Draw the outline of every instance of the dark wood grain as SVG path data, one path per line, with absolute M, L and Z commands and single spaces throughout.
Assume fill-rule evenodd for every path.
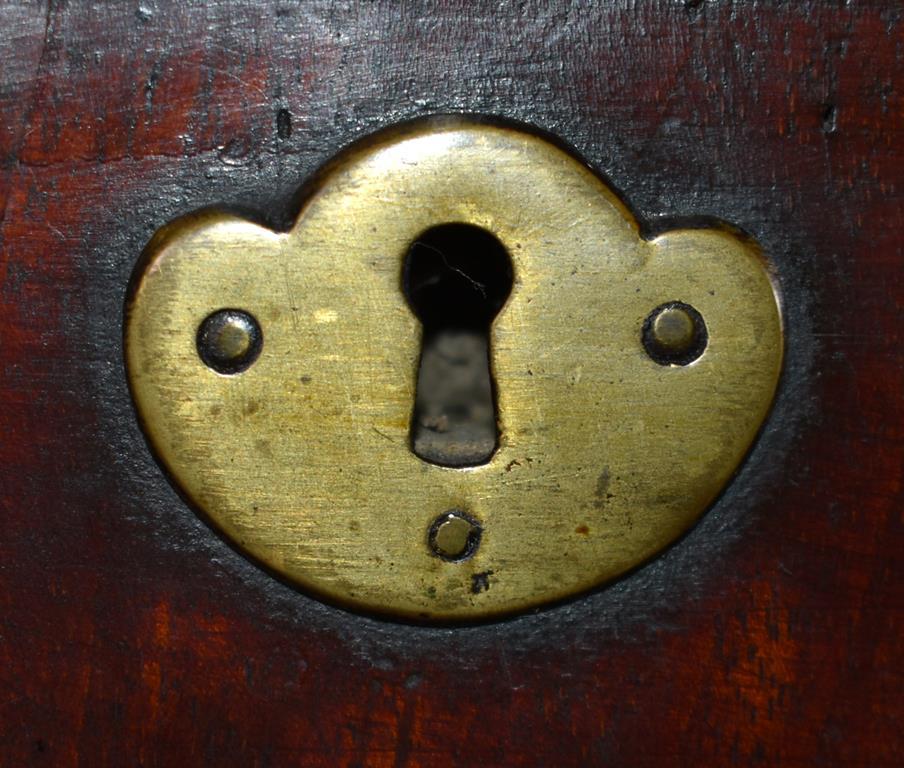
M 904 184 L 904 15 L 899 2 L 733 2 L 619 0 L 607 3 L 272 3 L 132 2 L 0 3 L 0 697 L 0 761 L 3 765 L 620 766 L 897 766 L 904 762 L 902 675 L 902 510 L 904 502 L 904 362 L 902 351 Z M 652 563 L 607 589 L 540 613 L 497 624 L 451 629 L 418 628 L 365 618 L 322 605 L 253 567 L 206 527 L 173 491 L 142 441 L 125 386 L 121 348 L 122 306 L 131 269 L 154 229 L 177 215 L 209 204 L 249 208 L 277 226 L 290 220 L 296 187 L 335 150 L 372 129 L 416 115 L 465 110 L 522 120 L 555 132 L 610 177 L 645 218 L 711 215 L 733 221 L 763 242 L 780 280 L 788 327 L 787 368 L 773 415 L 741 474 L 695 530 Z

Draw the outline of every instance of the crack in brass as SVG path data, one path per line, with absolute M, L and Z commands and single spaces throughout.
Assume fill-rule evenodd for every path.
M 303 589 L 347 607 L 419 621 L 469 621 L 508 614 L 568 597 L 612 579 L 652 557 L 688 529 L 722 490 L 747 452 L 769 410 L 781 368 L 783 342 L 779 300 L 757 244 L 726 228 L 678 229 L 649 238 L 614 192 L 580 160 L 532 132 L 449 116 L 383 131 L 340 154 L 310 188 L 293 228 L 279 233 L 226 213 L 203 212 L 170 223 L 153 238 L 137 267 L 126 315 L 125 340 L 129 383 L 148 441 L 187 498 L 240 549 Z M 430 464 L 413 455 L 409 438 L 422 329 L 403 296 L 400 270 L 417 234 L 444 223 L 468 223 L 494 234 L 512 257 L 515 285 L 491 328 L 491 364 L 498 397 L 499 445 L 488 463 L 462 470 Z M 222 308 L 242 309 L 259 322 L 264 342 L 256 361 L 240 373 L 222 376 L 199 359 L 195 333 L 204 319 Z M 708 337 L 702 354 L 687 365 L 660 365 L 644 350 L 643 325 L 653 310 L 671 301 L 693 307 L 705 321 Z M 440 515 L 457 508 L 481 521 L 480 543 L 467 560 L 445 561 L 428 546 L 428 531 Z

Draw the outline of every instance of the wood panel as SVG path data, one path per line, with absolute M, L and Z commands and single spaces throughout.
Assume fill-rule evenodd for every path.
M 126 1 L 0 4 L 0 640 L 0 763 L 6 765 L 467 766 L 600 765 L 894 766 L 902 761 L 902 509 L 904 505 L 904 360 L 902 356 L 904 131 L 902 6 L 895 2 L 733 2 L 618 0 L 606 3 L 275 3 Z M 172 217 L 209 204 L 248 208 L 277 226 L 292 218 L 294 190 L 327 156 L 356 137 L 397 120 L 444 111 L 473 111 L 527 121 L 558 134 L 608 176 L 647 220 L 713 215 L 737 223 L 765 245 L 780 280 L 787 320 L 787 368 L 772 418 L 740 475 L 699 525 L 661 557 L 609 588 L 542 612 L 497 624 L 449 629 L 405 626 L 354 615 L 315 602 L 254 567 L 206 527 L 172 490 L 141 438 L 125 384 L 121 347 L 122 304 L 131 269 L 153 230 Z

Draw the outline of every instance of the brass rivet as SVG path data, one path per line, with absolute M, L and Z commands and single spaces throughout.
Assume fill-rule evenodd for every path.
M 429 543 L 434 553 L 442 559 L 453 562 L 457 562 L 467 559 L 473 555 L 479 544 L 482 531 L 480 525 L 474 520 L 458 510 L 453 510 L 440 515 L 431 526 L 429 534 Z
M 681 302 L 669 302 L 654 309 L 647 318 L 643 327 L 642 339 L 646 351 L 653 360 L 662 365 L 686 365 L 697 359 L 703 354 L 708 342 L 708 333 L 703 319 L 699 312 L 689 305 Z
M 247 312 L 235 309 L 221 309 L 209 315 L 201 324 L 198 330 L 196 342 L 198 354 L 207 366 L 222 374 L 235 374 L 244 371 L 258 358 L 262 345 L 262 333 L 257 321 Z

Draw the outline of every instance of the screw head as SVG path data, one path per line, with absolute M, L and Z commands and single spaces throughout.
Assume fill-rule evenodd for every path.
M 210 314 L 200 325 L 197 333 L 196 344 L 199 356 L 206 365 L 221 374 L 235 374 L 244 371 L 254 363 L 261 351 L 263 339 L 260 327 L 254 317 L 245 311 L 236 309 L 221 309 Z
M 475 520 L 459 510 L 451 510 L 439 516 L 432 524 L 429 531 L 429 544 L 434 553 L 439 557 L 450 562 L 460 562 L 473 556 L 479 544 L 482 531 L 480 524 Z
M 708 342 L 708 332 L 703 318 L 695 308 L 682 302 L 674 301 L 661 305 L 652 311 L 643 324 L 642 338 L 643 344 L 649 356 L 660 365 L 686 365 L 697 359 L 703 354 Z

